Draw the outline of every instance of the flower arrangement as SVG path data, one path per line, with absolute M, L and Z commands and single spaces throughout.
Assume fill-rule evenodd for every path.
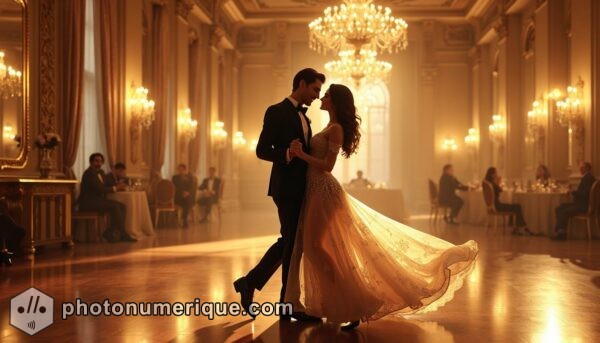
M 58 146 L 61 141 L 61 137 L 58 134 L 54 133 L 42 133 L 37 136 L 34 142 L 37 148 L 42 149 L 49 149 L 51 150 Z

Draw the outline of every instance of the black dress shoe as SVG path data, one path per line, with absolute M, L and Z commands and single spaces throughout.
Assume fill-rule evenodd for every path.
M 254 288 L 249 285 L 246 277 L 242 277 L 238 279 L 233 283 L 236 292 L 240 293 L 241 298 L 240 303 L 248 315 L 250 315 L 253 319 L 257 316 L 251 312 L 250 307 L 253 301 Z
M 10 266 L 13 264 L 12 259 L 13 253 L 8 251 L 9 250 L 3 249 L 5 250 L 0 251 L 0 265 L 2 265 L 7 264 L 5 265 Z
M 309 315 L 303 312 L 293 312 L 291 316 L 291 318 L 293 318 L 299 321 L 310 322 L 322 322 L 322 319 L 319 317 Z
M 355 321 L 351 321 L 353 322 L 346 323 L 340 326 L 340 329 L 346 331 L 352 330 L 359 326 L 360 322 L 361 321 L 357 320 Z

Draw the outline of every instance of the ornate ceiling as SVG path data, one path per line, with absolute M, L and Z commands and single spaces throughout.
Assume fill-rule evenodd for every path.
M 308 21 L 320 15 L 326 7 L 341 4 L 343 0 L 235 0 L 237 6 L 241 11 L 246 20 L 275 20 Z M 465 19 L 467 14 L 478 0 L 374 0 L 375 4 L 390 7 L 394 15 L 400 15 L 406 19 L 436 18 L 443 19 Z

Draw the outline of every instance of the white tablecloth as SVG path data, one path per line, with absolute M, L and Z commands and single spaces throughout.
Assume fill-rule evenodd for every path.
M 352 188 L 346 190 L 349 194 L 371 208 L 388 217 L 397 221 L 402 222 L 409 218 L 409 215 L 405 208 L 402 190 L 398 189 L 388 189 Z
M 459 213 L 457 220 L 461 223 L 477 225 L 483 225 L 486 223 L 487 215 L 487 207 L 484 199 L 482 190 L 471 190 L 469 191 L 461 191 L 457 193 L 464 201 L 464 205 Z M 512 200 L 512 191 L 504 191 L 500 193 L 500 200 L 509 204 Z
M 555 210 L 560 204 L 564 196 L 564 193 L 554 192 L 515 192 L 513 195 L 513 202 L 521 205 L 525 221 L 530 231 L 540 234 L 547 235 L 553 235 L 556 222 Z
M 153 226 L 147 200 L 146 192 L 140 191 L 128 191 L 126 192 L 117 192 L 108 194 L 109 199 L 118 201 L 122 203 L 126 206 L 126 214 L 125 229 L 128 234 L 135 238 L 139 238 L 145 235 L 153 235 L 154 233 Z

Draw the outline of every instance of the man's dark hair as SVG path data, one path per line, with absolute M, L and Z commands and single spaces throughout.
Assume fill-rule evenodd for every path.
M 311 68 L 306 68 L 299 71 L 295 76 L 293 80 L 293 87 L 292 91 L 297 90 L 300 84 L 300 81 L 304 80 L 307 85 L 313 83 L 317 80 L 319 80 L 323 83 L 325 83 L 325 75 L 316 71 L 315 69 Z
M 443 172 L 447 172 L 451 167 L 452 169 L 452 164 L 447 164 L 443 166 Z
M 105 159 L 103 155 L 101 153 L 97 152 L 96 153 L 92 153 L 89 157 L 89 162 L 92 163 L 95 158 L 99 156 L 100 158 L 101 156 L 103 163 L 105 160 Z
M 113 168 L 116 169 L 120 170 L 124 170 L 126 169 L 126 165 L 125 164 L 121 162 L 117 162 L 114 166 Z
M 178 165 L 178 168 L 182 168 L 181 167 L 188 169 L 187 168 L 186 164 L 181 163 L 181 164 Z
M 592 170 L 592 166 L 590 162 L 582 162 L 583 165 L 586 170 L 586 171 L 591 172 Z

